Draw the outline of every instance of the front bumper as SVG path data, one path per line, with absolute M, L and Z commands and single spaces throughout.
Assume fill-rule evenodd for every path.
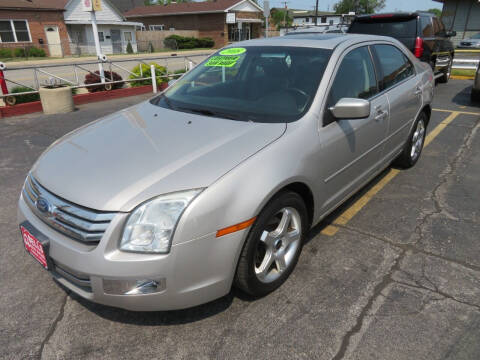
M 117 246 L 127 214 L 117 214 L 97 246 L 91 247 L 73 240 L 53 229 L 40 220 L 30 209 L 21 195 L 18 208 L 18 223 L 26 221 L 50 240 L 49 255 L 55 265 L 51 272 L 52 276 L 63 285 L 80 296 L 94 302 L 135 311 L 153 311 L 182 309 L 205 303 L 225 295 L 230 291 L 237 261 L 247 229 L 217 238 L 214 233 L 173 245 L 169 254 L 146 254 L 128 253 L 117 250 Z M 146 294 L 112 295 L 105 285 L 114 280 L 132 281 L 146 279 L 157 279 L 160 287 L 158 292 Z M 41 272 L 41 266 L 36 267 Z

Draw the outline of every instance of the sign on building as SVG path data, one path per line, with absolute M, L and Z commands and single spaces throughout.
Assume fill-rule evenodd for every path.
M 229 24 L 235 24 L 236 22 L 236 14 L 234 13 L 227 13 L 226 18 L 226 23 Z
M 83 11 L 101 11 L 102 9 L 102 7 L 101 0 L 82 0 L 82 3 Z

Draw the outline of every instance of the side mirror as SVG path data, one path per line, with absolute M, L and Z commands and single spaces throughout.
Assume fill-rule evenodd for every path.
M 452 37 L 456 36 L 456 31 L 446 31 L 446 37 Z
M 353 98 L 342 98 L 334 106 L 330 108 L 330 110 L 335 118 L 340 119 L 357 119 L 369 117 L 370 115 L 371 106 L 369 101 L 363 99 Z

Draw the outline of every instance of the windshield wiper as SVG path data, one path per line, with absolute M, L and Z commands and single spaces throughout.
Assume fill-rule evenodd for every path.
M 227 119 L 236 120 L 240 119 L 238 117 L 231 114 L 219 112 L 214 111 L 206 109 L 199 109 L 184 107 L 176 107 L 176 110 L 179 110 L 198 114 L 206 116 L 215 117 L 225 118 Z

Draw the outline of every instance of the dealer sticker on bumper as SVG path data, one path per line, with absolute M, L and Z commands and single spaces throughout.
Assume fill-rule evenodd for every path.
M 24 227 L 20 226 L 25 248 L 45 269 L 48 269 L 46 254 L 43 247 L 42 243 L 37 239 Z

